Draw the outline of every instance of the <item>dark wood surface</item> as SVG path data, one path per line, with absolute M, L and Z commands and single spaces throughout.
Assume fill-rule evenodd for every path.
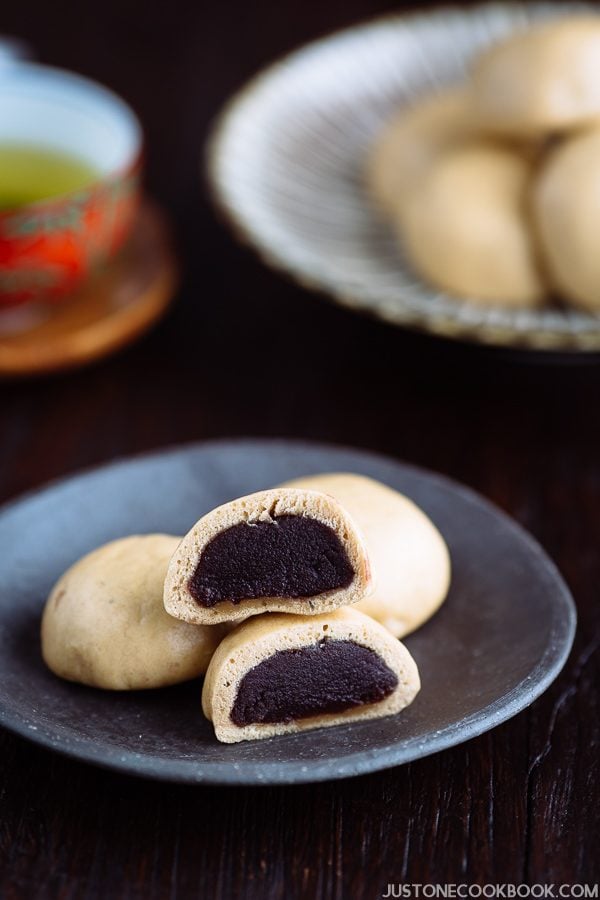
M 311 438 L 371 448 L 445 473 L 481 491 L 532 531 L 557 562 L 576 597 L 580 620 L 574 651 L 562 676 L 533 707 L 494 731 L 457 748 L 401 768 L 345 782 L 281 789 L 194 789 L 133 780 L 60 758 L 3 732 L 0 736 L 0 897 L 5 898 L 345 898 L 378 898 L 389 882 L 595 882 L 600 879 L 599 817 L 600 473 L 600 366 L 538 362 L 434 341 L 349 315 L 268 271 L 218 223 L 199 178 L 199 155 L 211 120 L 226 97 L 263 64 L 308 39 L 377 12 L 398 8 L 396 2 L 241 2 L 144 4 L 123 0 L 91 4 L 32 1 L 1 5 L 0 30 L 29 39 L 42 60 L 76 69 L 113 86 L 136 107 L 147 129 L 149 189 L 171 213 L 184 266 L 183 288 L 169 319 L 136 346 L 86 370 L 48 379 L 0 385 L 0 495 L 3 500 L 82 467 L 179 442 L 222 436 L 271 435 Z

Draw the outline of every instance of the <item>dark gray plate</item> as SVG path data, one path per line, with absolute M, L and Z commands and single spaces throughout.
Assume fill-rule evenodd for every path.
M 443 478 L 374 455 L 353 450 L 283 441 L 235 441 L 192 446 L 118 463 L 60 482 L 6 507 L 0 513 L 0 723 L 18 733 L 67 755 L 138 775 L 184 782 L 264 784 L 326 780 L 377 770 L 422 757 L 480 734 L 519 712 L 543 692 L 562 668 L 571 646 L 576 620 L 573 602 L 557 570 L 534 541 L 505 516 L 471 492 Z M 200 709 L 199 682 L 165 690 L 119 694 L 80 687 L 59 680 L 46 670 L 40 658 L 38 631 L 40 616 L 48 590 L 63 570 L 83 554 L 105 541 L 135 532 L 184 533 L 202 513 L 225 500 L 302 474 L 339 470 L 368 474 L 406 493 L 425 509 L 441 530 L 451 549 L 454 582 L 443 610 L 406 642 L 420 667 L 423 688 L 413 705 L 396 717 L 231 746 L 218 744 Z

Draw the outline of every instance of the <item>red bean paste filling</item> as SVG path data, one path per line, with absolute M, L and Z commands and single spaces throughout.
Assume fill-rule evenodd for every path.
M 354 572 L 346 551 L 336 533 L 325 524 L 306 516 L 281 515 L 268 522 L 242 523 L 230 527 L 217 534 L 204 548 L 195 571 L 188 583 L 189 592 L 199 605 L 208 608 L 227 600 L 237 605 L 244 600 L 266 597 L 306 598 L 336 589 L 348 587 L 353 580 Z
M 240 727 L 257 723 L 285 723 L 319 714 L 336 713 L 380 701 L 392 693 L 398 684 L 397 676 L 374 650 L 347 640 L 333 640 L 325 638 L 316 644 L 300 648 L 278 651 L 248 671 L 241 681 L 230 716 L 234 724 Z

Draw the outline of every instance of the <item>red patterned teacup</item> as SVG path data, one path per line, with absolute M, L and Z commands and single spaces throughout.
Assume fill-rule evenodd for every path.
M 0 211 L 0 308 L 30 302 L 60 302 L 95 268 L 121 247 L 129 232 L 139 197 L 138 185 L 141 162 L 141 129 L 135 116 L 126 104 L 110 91 L 89 80 L 65 71 L 35 64 L 16 62 L 0 70 L 0 141 L 58 151 L 83 160 L 98 173 L 97 178 L 84 189 Z

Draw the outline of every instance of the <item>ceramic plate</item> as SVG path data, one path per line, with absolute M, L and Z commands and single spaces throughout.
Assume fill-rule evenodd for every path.
M 573 11 L 584 4 L 500 3 L 467 9 L 445 8 L 433 12 L 389 17 L 344 31 L 294 53 L 253 80 L 225 109 L 209 147 L 209 172 L 217 200 L 242 238 L 252 243 L 268 263 L 289 273 L 306 286 L 321 290 L 345 306 L 372 314 L 393 324 L 423 329 L 440 335 L 491 344 L 541 350 L 600 351 L 600 317 L 558 307 L 535 311 L 483 307 L 458 301 L 421 283 L 408 268 L 390 230 L 371 207 L 363 182 L 364 161 L 376 134 L 395 111 L 425 94 L 464 80 L 472 58 L 489 44 L 533 20 Z
M 43 745 L 73 757 L 134 774 L 182 782 L 248 784 L 305 782 L 345 777 L 397 765 L 457 744 L 489 729 L 523 709 L 545 690 L 565 663 L 575 629 L 575 609 L 560 575 L 538 545 L 509 519 L 473 493 L 440 477 L 365 452 L 292 442 L 238 441 L 194 446 L 121 462 L 57 483 L 4 508 L 0 515 L 0 721 L 8 728 Z M 384 719 L 234 745 L 219 744 L 200 710 L 200 682 L 158 691 L 111 693 L 66 683 L 46 670 L 39 654 L 39 622 L 46 594 L 61 572 L 83 554 L 106 541 L 135 532 L 185 532 L 203 512 L 231 498 L 303 474 L 339 470 L 371 475 L 411 496 L 432 517 L 450 546 L 454 571 L 450 595 L 439 614 L 406 641 L 419 666 L 423 687 L 415 702 L 402 714 Z

